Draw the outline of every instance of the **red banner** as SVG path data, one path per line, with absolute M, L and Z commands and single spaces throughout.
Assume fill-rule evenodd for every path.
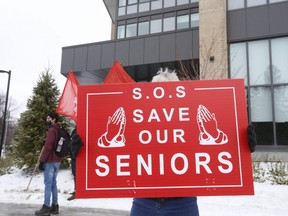
M 165 197 L 231 195 L 250 195 L 254 194 L 251 161 L 251 155 L 247 141 L 247 116 L 244 84 L 243 80 L 237 79 L 233 80 L 197 81 L 118 84 L 79 86 L 78 105 L 78 131 L 85 144 L 77 159 L 77 198 L 114 197 Z
M 135 83 L 135 82 L 127 73 L 123 68 L 118 62 L 119 61 L 115 61 L 108 73 L 104 81 L 104 84 L 113 83 Z
M 64 89 L 60 98 L 59 103 L 56 109 L 56 112 L 65 116 L 69 117 L 75 121 L 76 124 L 77 120 L 77 100 L 78 88 L 79 84 L 73 72 L 71 70 L 68 74 Z

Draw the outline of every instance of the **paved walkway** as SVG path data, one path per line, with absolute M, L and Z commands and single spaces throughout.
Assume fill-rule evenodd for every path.
M 69 215 L 70 216 L 122 216 L 129 216 L 129 212 L 125 211 L 111 210 L 92 208 L 83 208 L 65 207 L 61 207 L 60 205 L 60 212 L 59 216 Z M 27 216 L 36 215 L 33 213 L 41 207 L 41 206 L 37 205 L 23 204 L 14 204 L 0 203 L 0 216 Z

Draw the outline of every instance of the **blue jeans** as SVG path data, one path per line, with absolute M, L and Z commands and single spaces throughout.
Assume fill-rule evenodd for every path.
M 163 203 L 161 203 L 149 198 L 134 198 L 130 214 L 130 216 L 199 216 L 197 201 L 197 197 L 187 197 L 183 198 L 171 199 L 168 200 Z
M 60 165 L 60 162 L 46 162 L 44 165 L 45 170 L 44 171 L 44 183 L 45 187 L 44 198 L 44 205 L 50 207 L 50 203 L 51 195 L 52 193 L 52 203 L 56 205 L 58 205 L 58 197 L 57 180 L 56 180 L 58 173 Z

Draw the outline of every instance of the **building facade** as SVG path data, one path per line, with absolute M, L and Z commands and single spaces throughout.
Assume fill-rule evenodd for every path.
M 288 0 L 150 0 L 103 0 L 112 21 L 111 40 L 94 43 L 63 47 L 62 54 L 61 72 L 65 77 L 70 70 L 74 71 L 80 84 L 91 84 L 102 83 L 114 61 L 118 60 L 133 79 L 138 82 L 149 82 L 161 66 L 177 70 L 180 76 L 192 79 L 213 79 L 244 78 L 247 98 L 247 107 L 249 120 L 256 128 L 258 143 L 256 152 L 278 152 L 283 153 L 288 151 L 288 15 Z

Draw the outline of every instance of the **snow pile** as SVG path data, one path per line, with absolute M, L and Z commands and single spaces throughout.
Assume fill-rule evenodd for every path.
M 269 216 L 273 215 L 282 216 L 287 215 L 288 209 L 288 186 L 275 185 L 271 185 L 268 183 L 255 183 L 255 196 L 230 196 L 198 197 L 198 202 L 200 214 L 206 216 L 213 216 L 217 215 L 226 216 L 238 215 L 253 216 Z M 0 203 L 16 203 L 37 204 L 42 205 L 43 201 L 44 185 L 42 172 L 34 176 L 28 190 L 26 189 L 32 176 L 26 176 L 22 174 L 20 170 L 16 170 L 11 174 L 0 176 L 0 182 L 1 186 L 0 191 Z M 70 170 L 60 170 L 58 176 L 59 204 L 62 206 L 85 207 L 109 209 L 122 210 L 130 211 L 133 198 L 86 199 L 78 199 L 71 201 L 67 201 L 67 199 L 73 191 L 74 184 L 73 181 L 73 177 Z

